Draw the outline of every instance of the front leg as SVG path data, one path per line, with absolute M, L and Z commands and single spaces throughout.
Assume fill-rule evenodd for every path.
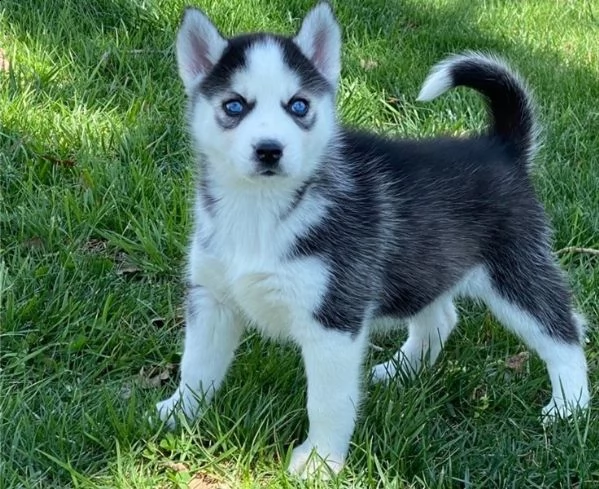
M 201 401 L 208 403 L 223 380 L 239 343 L 243 329 L 232 310 L 215 299 L 212 293 L 202 286 L 192 286 L 189 291 L 186 319 L 186 328 L 184 350 L 181 365 L 181 378 L 179 387 L 171 397 L 158 403 L 156 407 L 160 418 L 172 428 L 175 424 L 175 411 L 179 409 L 190 420 L 198 415 Z
M 365 327 L 357 335 L 332 329 L 326 329 L 321 325 L 316 323 L 310 326 L 310 331 L 299 340 L 305 365 L 308 387 L 308 399 L 307 406 L 309 421 L 309 432 L 306 440 L 293 451 L 289 467 L 290 472 L 305 477 L 318 473 L 324 467 L 337 474 L 343 467 L 355 425 L 360 397 L 360 375 L 367 334 Z

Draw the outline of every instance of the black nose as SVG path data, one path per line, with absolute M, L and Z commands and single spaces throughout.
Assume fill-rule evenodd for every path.
M 265 166 L 273 167 L 277 165 L 281 157 L 282 157 L 283 149 L 280 143 L 276 141 L 270 140 L 262 141 L 255 146 L 255 154 L 256 158 L 259 162 Z

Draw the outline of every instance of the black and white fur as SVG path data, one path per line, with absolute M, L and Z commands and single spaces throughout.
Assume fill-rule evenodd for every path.
M 335 116 L 335 95 L 340 73 L 341 32 L 329 5 L 323 2 L 309 12 L 295 38 L 259 33 L 225 39 L 202 12 L 188 8 L 184 16 L 176 44 L 179 69 L 189 100 L 189 124 L 199 161 L 195 222 L 189 255 L 189 283 L 187 320 L 180 386 L 173 396 L 157 405 L 161 418 L 172 425 L 176 408 L 192 419 L 221 385 L 247 324 L 271 337 L 291 340 L 300 346 L 308 382 L 309 431 L 305 442 L 293 450 L 289 471 L 305 475 L 316 469 L 319 458 L 335 473 L 344 465 L 359 406 L 361 370 L 372 319 L 385 316 L 408 321 L 410 335 L 393 360 L 375 367 L 372 375 L 378 380 L 393 378 L 398 365 L 404 372 L 417 372 L 424 362 L 434 362 L 458 320 L 452 300 L 460 295 L 481 299 L 507 328 L 521 337 L 547 364 L 553 395 L 543 414 L 566 416 L 589 403 L 585 356 L 581 345 L 582 327 L 564 279 L 551 254 L 547 218 L 536 196 L 527 170 L 536 149 L 536 125 L 530 98 L 523 82 L 502 61 L 473 52 L 451 57 L 436 66 L 424 83 L 418 99 L 427 101 L 460 84 L 477 90 L 488 100 L 491 123 L 487 132 L 470 137 L 423 140 L 392 140 L 340 127 Z M 289 107 L 298 99 L 309 104 L 307 114 L 294 115 Z M 225 104 L 232 101 L 245 108 L 242 115 L 227 115 Z

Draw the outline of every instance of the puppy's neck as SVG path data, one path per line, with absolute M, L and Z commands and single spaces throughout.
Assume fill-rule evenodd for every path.
M 276 176 L 245 179 L 219 178 L 218 172 L 211 171 L 207 166 L 200 177 L 199 192 L 205 207 L 210 207 L 214 213 L 221 209 L 234 207 L 239 209 L 243 208 L 248 212 L 262 214 L 265 218 L 267 215 L 284 217 L 289 211 L 299 203 L 312 183 L 314 179 L 308 178 L 302 180 Z

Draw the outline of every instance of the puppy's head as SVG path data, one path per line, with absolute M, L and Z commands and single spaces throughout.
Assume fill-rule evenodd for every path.
M 285 179 L 304 180 L 316 169 L 335 132 L 335 93 L 340 71 L 340 30 L 329 4 L 321 3 L 307 14 L 297 35 L 291 38 L 267 34 L 253 34 L 224 39 L 203 12 L 187 8 L 177 37 L 176 48 L 179 72 L 190 102 L 190 131 L 199 151 L 218 178 L 267 184 Z

